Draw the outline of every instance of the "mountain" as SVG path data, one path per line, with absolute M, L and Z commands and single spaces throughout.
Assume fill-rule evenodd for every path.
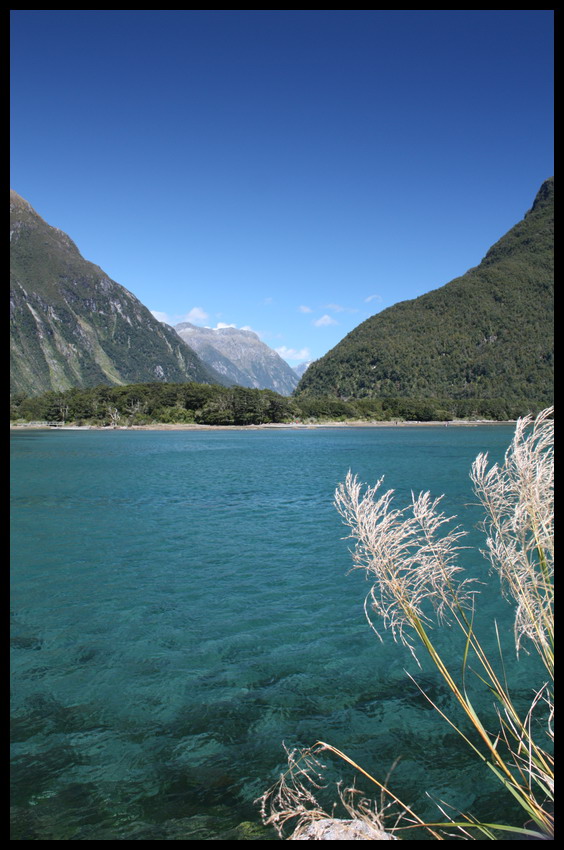
M 174 330 L 189 346 L 195 350 L 203 361 L 224 376 L 224 380 L 246 387 L 274 390 L 281 395 L 291 395 L 298 382 L 298 377 L 287 363 L 252 331 L 228 327 L 214 329 L 196 326 L 187 321 L 174 326 Z
M 107 276 L 102 269 L 82 257 L 73 241 L 62 231 L 47 224 L 24 199 L 10 190 L 10 271 L 11 305 L 10 317 L 11 391 L 35 395 L 46 391 L 106 384 L 116 385 L 151 381 L 225 383 L 224 378 L 203 363 L 172 329 L 157 321 L 133 294 Z
M 309 367 L 313 361 L 307 361 L 302 363 L 301 363 L 294 367 L 294 371 L 300 379 Z
M 311 365 L 300 381 L 295 394 L 304 396 L 371 397 L 450 398 L 507 398 L 553 403 L 554 294 L 553 255 L 554 178 L 550 178 L 541 187 L 531 208 L 520 222 L 491 247 L 479 265 L 447 284 L 415 299 L 398 303 L 360 324 L 326 355 Z

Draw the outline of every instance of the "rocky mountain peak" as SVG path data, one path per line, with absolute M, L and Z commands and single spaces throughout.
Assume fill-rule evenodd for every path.
M 554 177 L 551 177 L 542 184 L 536 196 L 531 209 L 527 214 L 528 215 L 547 205 L 554 203 Z
M 262 341 L 256 333 L 250 330 L 231 327 L 212 328 L 200 327 L 188 322 L 184 322 L 173 326 L 179 336 L 198 353 L 202 360 L 234 383 L 243 386 L 261 389 L 271 389 L 282 395 L 290 395 L 297 384 L 298 377 L 288 364 L 272 349 Z

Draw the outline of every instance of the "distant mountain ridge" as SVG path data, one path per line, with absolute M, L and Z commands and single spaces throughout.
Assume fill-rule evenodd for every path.
M 447 284 L 415 299 L 398 303 L 360 324 L 329 352 L 311 365 L 301 379 L 296 391 L 297 395 L 348 398 L 404 397 L 419 398 L 485 398 L 528 399 L 549 404 L 553 402 L 554 298 L 554 177 L 542 183 L 531 208 L 520 222 L 492 246 L 479 265 Z
M 309 367 L 313 361 L 307 361 L 302 363 L 301 363 L 294 367 L 294 371 L 300 379 Z
M 48 391 L 105 384 L 115 385 L 151 381 L 225 383 L 224 377 L 206 365 L 172 329 L 157 321 L 133 294 L 107 276 L 102 269 L 83 258 L 74 242 L 62 231 L 47 224 L 22 197 L 10 190 L 10 317 L 11 391 L 35 395 Z
M 290 396 L 298 383 L 298 377 L 287 363 L 252 331 L 228 327 L 214 329 L 193 325 L 187 321 L 174 326 L 174 330 L 189 346 L 195 350 L 203 361 L 224 376 L 226 380 L 238 385 L 252 388 L 273 390 L 281 395 Z

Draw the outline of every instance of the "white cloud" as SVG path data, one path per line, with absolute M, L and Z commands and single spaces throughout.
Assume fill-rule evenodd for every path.
M 305 305 L 301 305 L 298 307 L 298 311 L 304 313 L 309 313 L 313 312 L 311 307 Z
M 160 322 L 164 322 L 168 324 L 172 324 L 167 314 L 163 312 L 151 310 L 152 315 Z
M 327 314 L 326 314 L 318 319 L 313 321 L 313 325 L 318 327 L 339 324 L 336 320 Z
M 311 356 L 309 349 L 305 347 L 300 350 L 297 350 L 293 348 L 287 348 L 286 346 L 282 346 L 275 349 L 276 351 L 283 359 L 301 362 L 309 360 Z
M 232 328 L 237 329 L 238 327 L 235 323 L 230 323 L 218 322 L 215 328 L 210 328 L 213 330 L 219 330 L 228 328 Z M 262 331 L 258 331 L 248 325 L 239 327 L 239 329 L 245 331 L 250 331 L 254 333 L 261 338 L 265 335 Z
M 364 299 L 365 303 L 368 303 L 374 300 L 381 302 L 382 301 L 382 297 L 381 296 L 377 294 L 373 294 Z
M 159 321 L 174 326 L 179 323 L 188 322 L 195 324 L 200 324 L 210 317 L 201 307 L 194 307 L 189 312 L 182 316 L 171 316 L 164 312 L 160 311 L 151 310 L 152 315 Z M 235 328 L 239 327 L 234 323 L 229 323 L 218 321 L 214 328 L 209 324 L 203 324 L 203 327 L 213 330 L 218 330 L 228 328 Z M 262 338 L 266 334 L 256 330 L 248 325 L 240 327 L 241 330 L 250 331 Z
M 184 317 L 183 321 L 192 322 L 192 323 L 204 320 L 208 318 L 208 314 L 200 307 L 194 307 Z
M 325 304 L 325 308 L 337 313 L 343 312 L 352 313 L 358 312 L 358 308 L 353 308 L 347 307 L 337 304 Z

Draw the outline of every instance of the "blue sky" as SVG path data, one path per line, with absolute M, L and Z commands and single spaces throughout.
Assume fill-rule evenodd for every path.
M 553 174 L 553 10 L 274 10 L 12 10 L 11 15 L 11 185 L 49 223 L 69 233 L 85 258 L 94 262 L 171 325 L 185 320 L 212 327 L 224 324 L 252 328 L 292 365 L 322 356 L 363 320 L 391 305 L 435 289 L 479 263 L 489 247 L 523 217 L 543 181 Z

